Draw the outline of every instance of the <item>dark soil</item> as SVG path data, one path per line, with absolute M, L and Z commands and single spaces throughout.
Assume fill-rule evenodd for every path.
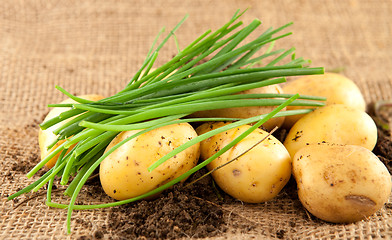
M 378 132 L 378 140 L 376 145 L 373 151 L 384 164 L 387 168 L 392 175 L 392 139 L 391 134 L 392 128 L 391 130 L 392 122 L 392 109 L 391 105 L 383 107 L 376 109 L 374 108 L 374 104 L 370 104 L 368 108 L 369 109 L 369 113 L 377 124 Z
M 378 135 L 379 137 L 378 142 L 374 150 L 373 151 L 384 164 L 387 168 L 391 175 L 392 173 L 392 144 L 391 137 L 390 133 L 382 130 L 383 129 L 378 129 L 379 133 Z
M 11 166 L 11 169 L 12 171 L 21 172 L 27 173 L 29 171 L 39 162 L 39 157 L 37 153 L 33 153 L 24 160 L 20 160 L 24 158 L 18 158 L 18 161 L 13 163 Z M 45 172 L 44 168 L 43 170 L 38 172 L 37 175 L 38 176 L 42 176 Z M 21 155 L 17 153 L 15 154 L 14 154 L 10 157 L 16 158 Z
M 108 222 L 93 234 L 96 239 L 104 238 L 119 239 L 165 239 L 192 238 L 201 238 L 217 236 L 227 231 L 224 215 L 224 211 L 220 204 L 233 200 L 220 192 L 212 186 L 212 180 L 209 176 L 189 186 L 183 186 L 186 184 L 178 184 L 171 189 L 164 192 L 157 198 L 153 200 L 145 200 L 130 204 L 112 208 L 111 207 Z M 201 175 L 203 171 L 199 171 L 187 183 Z

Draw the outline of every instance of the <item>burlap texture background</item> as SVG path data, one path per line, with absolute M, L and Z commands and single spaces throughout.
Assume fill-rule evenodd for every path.
M 107 96 L 120 90 L 141 64 L 150 45 L 161 27 L 171 28 L 188 12 L 190 17 L 177 33 L 182 47 L 208 28 L 215 29 L 227 21 L 238 8 L 250 8 L 242 20 L 249 23 L 253 18 L 262 19 L 264 29 L 271 26 L 277 27 L 291 21 L 295 24 L 289 29 L 295 33 L 277 45 L 286 48 L 296 46 L 297 54 L 313 61 L 313 66 L 323 66 L 328 70 L 339 70 L 358 84 L 368 102 L 392 98 L 392 15 L 392 0 L 370 1 L 366 0 L 332 1 L 289 0 L 267 1 L 234 1 L 173 0 L 159 1 L 90 1 L 12 1 L 1 1 L 0 8 L 0 191 L 1 196 L 0 221 L 0 239 L 67 239 L 65 232 L 66 211 L 50 209 L 43 203 L 44 195 L 14 209 L 16 203 L 4 201 L 4 197 L 33 180 L 26 179 L 25 174 L 14 167 L 21 161 L 36 161 L 38 152 L 36 125 L 48 111 L 47 104 L 59 102 L 65 97 L 53 87 L 60 85 L 75 94 L 97 93 Z M 298 205 L 298 200 L 282 197 L 264 204 L 254 205 L 243 204 L 224 206 L 233 213 L 226 216 L 233 219 L 228 223 L 234 226 L 236 221 L 249 221 L 257 223 L 259 227 L 247 233 L 229 231 L 224 237 L 243 239 L 255 237 L 261 239 L 278 237 L 276 233 L 284 229 L 286 239 L 369 239 L 392 238 L 392 209 L 383 209 L 366 221 L 345 225 L 328 224 L 308 217 Z M 89 236 L 107 217 L 108 210 L 75 212 L 72 224 L 74 232 L 67 238 L 75 239 L 82 235 Z M 160 54 L 161 63 L 171 57 L 176 50 L 172 41 Z M 81 199 L 93 203 L 98 200 L 82 194 Z M 84 225 L 80 222 L 90 222 Z

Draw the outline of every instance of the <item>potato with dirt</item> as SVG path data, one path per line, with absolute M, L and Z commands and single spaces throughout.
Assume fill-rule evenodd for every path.
M 73 118 L 69 118 L 46 129 L 45 130 L 39 129 L 39 146 L 41 154 L 41 159 L 43 159 L 53 151 L 59 146 L 66 140 L 59 140 L 52 148 L 48 149 L 48 145 L 49 146 L 57 139 L 57 135 L 52 132 Z M 58 116 L 62 113 L 66 111 L 72 109 L 68 107 L 53 107 L 46 116 L 43 122 L 44 122 Z M 78 97 L 85 99 L 93 101 L 97 101 L 105 97 L 98 95 L 92 94 L 90 95 L 83 95 Z M 60 154 L 59 152 L 45 164 L 46 167 L 51 168 L 54 166 Z M 77 102 L 71 99 L 67 99 L 63 101 L 60 104 L 77 103 Z M 69 151 L 73 148 L 69 148 L 68 153 Z
M 372 151 L 377 142 L 377 126 L 371 117 L 366 113 L 360 110 L 341 104 L 334 104 L 321 107 L 299 119 L 290 130 L 287 135 L 284 144 L 292 157 L 293 157 L 298 150 L 310 144 L 327 142 L 325 143 L 330 143 L 350 145 L 357 145 L 362 146 Z
M 295 155 L 293 159 L 293 174 L 296 180 L 298 189 L 298 195 L 301 202 L 310 213 L 319 218 L 326 221 L 336 223 L 349 223 L 358 221 L 370 216 L 382 208 L 387 201 L 391 193 L 392 184 L 390 175 L 384 164 L 368 149 L 360 146 L 350 145 L 320 144 L 313 144 L 299 150 Z
M 275 197 L 287 183 L 291 175 L 291 159 L 289 154 L 281 142 L 271 135 L 269 137 L 267 132 L 261 129 L 257 129 L 241 141 L 219 157 L 207 165 L 207 170 L 211 170 L 228 163 L 228 164 L 212 173 L 212 177 L 222 190 L 235 198 L 247 203 L 258 203 L 267 201 Z M 244 125 L 215 135 L 201 142 L 201 159 L 204 160 L 210 157 L 248 129 L 250 125 Z M 196 129 L 199 135 L 212 130 L 224 126 L 229 123 L 219 122 L 214 123 L 205 123 Z M 245 152 L 265 137 L 266 139 L 247 152 Z M 227 163 L 238 156 L 240 157 L 235 161 Z M 246 154 L 240 156 L 244 151 Z
M 327 72 L 321 75 L 312 75 L 298 78 L 288 82 L 282 87 L 284 92 L 293 94 L 308 95 L 326 97 L 326 105 L 337 104 L 343 104 L 362 111 L 366 111 L 366 104 L 363 96 L 360 90 L 354 82 L 348 78 L 340 74 Z M 305 115 L 293 115 L 286 117 L 283 126 L 288 129 L 292 127 L 296 121 Z M 298 109 L 309 108 L 311 107 L 292 106 L 288 106 L 286 110 L 293 110 Z
M 107 195 L 117 200 L 123 200 L 138 196 L 148 192 L 176 178 L 191 169 L 196 165 L 200 155 L 200 144 L 196 144 L 186 149 L 168 160 L 152 171 L 148 171 L 149 166 L 176 148 L 196 137 L 197 134 L 191 125 L 187 123 L 179 123 L 158 128 L 142 134 L 130 140 L 110 154 L 101 162 L 99 174 L 102 187 Z M 125 139 L 140 131 L 138 130 L 122 132 L 114 138 L 108 146 L 106 150 L 107 151 Z
M 230 108 L 218 109 L 203 111 L 196 112 L 191 115 L 193 117 L 215 117 L 238 118 L 247 118 L 269 113 L 277 107 L 275 106 L 254 106 L 250 107 L 242 107 Z M 237 93 L 238 94 L 260 94 L 267 93 L 282 94 L 283 91 L 279 84 L 273 84 L 275 85 L 270 85 L 263 87 L 248 90 Z M 276 126 L 281 127 L 284 121 L 285 117 L 278 117 L 276 118 L 270 118 L 267 122 L 263 124 L 263 127 L 268 130 L 272 130 Z

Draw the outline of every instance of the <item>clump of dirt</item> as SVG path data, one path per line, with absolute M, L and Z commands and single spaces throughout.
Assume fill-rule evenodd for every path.
M 378 140 L 376 146 L 373 151 L 384 164 L 387 168 L 391 175 L 392 173 L 392 144 L 391 137 L 390 133 L 386 132 L 379 128 L 378 131 Z
M 18 158 L 18 161 L 13 163 L 11 167 L 11 171 L 26 173 L 32 169 L 39 161 L 40 160 L 38 154 L 36 153 L 32 153 L 31 155 L 26 158 Z M 14 154 L 10 157 L 16 158 L 19 156 L 17 152 L 16 154 Z M 41 176 L 44 174 L 44 170 L 37 174 L 37 175 Z
M 22 150 L 24 149 L 18 149 L 18 147 L 14 147 L 12 150 L 12 153 L 8 156 L 13 160 L 10 164 L 10 170 L 14 172 L 26 173 L 28 172 L 38 164 L 40 160 L 40 156 L 39 156 L 38 152 L 39 151 L 30 153 L 31 154 L 27 156 L 25 155 L 26 153 Z M 43 168 L 39 170 L 38 171 L 35 175 L 40 177 L 46 173 L 47 169 Z M 13 178 L 13 175 L 10 176 Z
M 377 143 L 373 151 L 384 164 L 387 168 L 392 175 L 392 138 L 391 134 L 392 128 L 391 130 L 392 122 L 392 103 L 386 104 L 382 107 L 376 107 L 377 104 L 373 103 L 369 105 L 369 113 L 376 123 L 378 130 L 378 138 Z
M 211 186 L 212 182 L 212 178 L 208 176 L 190 186 L 183 186 L 186 184 L 177 184 L 172 188 L 162 193 L 159 197 L 154 200 L 144 200 L 130 204 L 111 208 L 107 223 L 99 229 L 92 235 L 96 238 L 102 238 L 107 235 L 115 239 L 167 239 L 190 238 L 201 238 L 217 236 L 227 231 L 227 228 L 224 216 L 224 209 L 219 206 L 225 201 L 232 201 L 227 196 L 217 192 L 218 190 Z M 205 171 L 200 171 L 193 176 L 187 183 L 200 176 Z

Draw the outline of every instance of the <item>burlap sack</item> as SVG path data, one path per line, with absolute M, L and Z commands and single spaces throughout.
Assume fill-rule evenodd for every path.
M 283 1 L 205 1 L 201 0 L 187 1 L 178 0 L 154 1 L 10 1 L 0 3 L 0 192 L 1 196 L 0 221 L 0 239 L 75 239 L 81 236 L 90 236 L 95 228 L 107 220 L 108 209 L 74 212 L 72 223 L 72 234 L 67 236 L 65 230 L 66 211 L 48 208 L 44 203 L 45 196 L 37 197 L 16 207 L 19 202 L 6 202 L 5 197 L 34 180 L 25 178 L 26 169 L 20 169 L 20 161 L 30 166 L 38 161 L 39 152 L 37 144 L 37 125 L 48 111 L 47 104 L 59 102 L 65 97 L 53 87 L 58 84 L 75 94 L 97 93 L 107 96 L 120 90 L 140 66 L 154 38 L 161 27 L 171 28 L 188 12 L 190 17 L 176 34 L 182 47 L 207 29 L 215 29 L 227 21 L 238 8 L 250 8 L 242 19 L 248 23 L 254 18 L 262 19 L 264 29 L 271 26 L 277 27 L 293 20 L 295 24 L 289 29 L 295 34 L 279 42 L 279 46 L 287 48 L 295 46 L 298 55 L 312 60 L 314 66 L 323 66 L 328 70 L 339 70 L 358 84 L 367 102 L 392 99 L 392 54 L 392 2 L 388 0 L 375 1 L 361 0 L 339 1 Z M 258 205 L 236 204 L 226 206 L 229 228 L 234 229 L 216 238 L 259 239 L 282 237 L 289 239 L 369 239 L 392 238 L 392 213 L 390 208 L 385 208 L 366 220 L 354 224 L 336 225 L 325 223 L 307 215 L 298 204 L 298 200 L 281 197 L 273 201 Z M 249 232 L 235 232 L 236 221 L 256 223 L 258 227 Z M 170 58 L 177 49 L 172 41 L 160 54 L 160 63 Z M 105 195 L 97 198 L 84 193 L 80 198 L 91 203 L 105 201 Z M 24 195 L 19 203 L 28 197 Z

